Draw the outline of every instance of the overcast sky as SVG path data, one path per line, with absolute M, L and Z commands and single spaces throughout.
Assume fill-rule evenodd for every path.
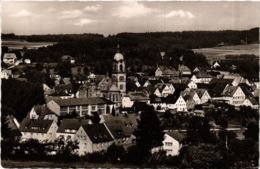
M 123 32 L 143 32 L 166 31 L 201 30 L 214 30 L 237 29 L 248 29 L 259 26 L 260 20 L 260 2 L 184 2 L 186 1 L 178 2 L 149 2 L 141 1 L 129 2 L 125 1 L 117 2 L 94 1 L 90 2 L 56 2 L 52 1 L 44 2 L 15 2 L 7 1 L 2 3 L 2 33 L 29 34 L 55 34 L 78 33 L 99 33 L 107 35 Z

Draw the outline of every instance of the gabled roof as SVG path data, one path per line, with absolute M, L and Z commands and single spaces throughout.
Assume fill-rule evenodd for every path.
M 179 65 L 178 68 L 179 71 L 186 72 L 190 72 L 191 70 L 185 65 Z
M 82 125 L 82 126 L 85 131 L 90 139 L 93 143 L 99 143 L 104 142 L 113 141 L 113 139 L 109 132 L 106 128 L 104 124 L 98 123 L 100 124 L 96 124 Z
M 77 132 L 81 125 L 89 124 L 90 122 L 90 120 L 88 119 L 63 119 L 61 122 L 61 123 L 58 128 L 57 133 L 75 133 Z
M 103 115 L 105 125 L 106 125 L 108 129 L 114 137 L 115 138 L 119 138 L 130 137 L 131 135 L 137 127 L 138 123 L 137 120 L 137 116 L 134 114 L 122 115 L 124 114 L 120 114 L 115 116 L 109 115 Z
M 149 100 L 149 97 L 142 92 L 128 92 L 128 94 L 127 94 L 130 98 L 132 101 L 145 100 Z
M 76 98 L 60 99 L 53 99 L 55 102 L 61 106 L 69 106 L 86 105 L 92 105 L 113 104 L 113 102 L 105 98 L 101 97 L 91 97 L 89 98 Z
M 253 97 L 252 96 L 248 96 L 247 98 L 252 104 L 253 105 L 258 105 L 258 104 L 257 100 Z
M 5 53 L 3 57 L 4 59 L 7 58 L 11 58 L 16 59 L 17 58 L 15 53 Z
M 251 87 L 245 84 L 239 84 L 240 87 L 246 96 L 253 96 L 253 95 L 251 91 L 253 91 L 253 89 Z M 250 90 L 252 90 L 250 91 Z
M 235 92 L 236 92 L 239 87 L 237 86 L 228 86 L 223 92 L 222 94 L 225 96 L 233 96 Z
M 196 89 L 196 92 L 198 95 L 200 99 L 206 91 L 207 93 L 207 90 L 205 89 Z
M 22 122 L 20 126 L 20 130 L 21 132 L 25 132 L 42 133 L 46 133 L 48 132 L 50 127 L 54 121 L 50 120 L 44 120 L 40 119 L 34 120 L 33 118 L 33 120 L 25 118 Z
M 43 117 L 48 114 L 56 114 L 50 110 L 46 105 L 34 105 L 33 108 L 35 110 L 36 114 L 40 116 L 41 117 Z
M 231 85 L 233 81 L 233 79 L 223 79 L 213 78 L 209 83 L 211 84 L 209 85 L 223 84 L 227 84 Z
M 114 84 L 112 84 L 109 89 L 109 91 L 120 92 L 120 89 Z
M 200 71 L 195 74 L 197 78 L 212 78 L 212 76 L 206 72 L 204 71 Z
M 176 131 L 171 131 L 164 133 L 168 135 L 171 137 L 180 142 L 183 141 L 186 136 L 184 135 L 186 134 Z

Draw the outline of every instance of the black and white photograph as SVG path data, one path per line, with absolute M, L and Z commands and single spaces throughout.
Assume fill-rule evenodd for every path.
M 259 52 L 260 2 L 254 1 L 86 1 L 40 1 L 2 0 L 1 5 L 1 72 L 1 168 L 162 168 L 185 169 L 259 169 Z

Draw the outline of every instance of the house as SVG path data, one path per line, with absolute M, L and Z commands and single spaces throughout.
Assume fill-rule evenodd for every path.
M 191 89 L 197 89 L 197 84 L 193 81 L 192 80 L 186 85 Z
M 183 76 L 187 75 L 185 76 L 189 75 L 187 76 L 191 75 L 191 71 L 186 65 L 180 64 L 178 66 L 178 70 L 182 76 Z
M 186 96 L 191 96 L 189 97 L 193 100 L 195 104 L 201 104 L 201 102 L 200 98 L 197 93 L 196 90 L 187 88 L 187 89 L 181 92 L 181 94 L 183 97 Z
M 226 87 L 222 93 L 222 95 L 228 99 L 228 102 L 227 103 L 232 105 L 235 106 L 239 106 L 243 105 L 244 99 L 245 101 L 246 96 L 242 89 L 240 88 L 242 87 L 236 86 L 230 86 Z
M 3 62 L 6 64 L 10 65 L 14 65 L 16 63 L 17 59 L 16 54 L 14 53 L 5 53 L 3 57 Z
M 2 69 L 0 73 L 1 80 L 2 79 L 10 79 L 8 78 L 12 77 L 12 70 L 8 69 Z
M 208 102 L 211 98 L 207 90 L 205 89 L 197 89 L 195 90 L 200 99 L 200 104 L 203 104 Z
M 179 72 L 177 71 L 172 67 L 162 66 L 158 66 L 156 70 L 155 71 L 155 77 L 175 77 L 179 75 Z
M 73 118 L 75 119 L 69 118 L 71 119 L 67 118 L 69 119 L 63 119 L 60 124 L 56 133 L 56 138 L 61 139 L 74 141 L 76 140 L 76 134 L 79 129 L 81 126 L 82 125 L 92 124 L 91 120 L 87 119 L 79 119 Z
M 165 133 L 164 136 L 164 140 L 162 142 L 162 146 L 154 148 L 151 150 L 153 154 L 154 153 L 160 151 L 166 151 L 166 155 L 169 156 L 178 156 L 181 148 L 182 148 L 182 141 L 183 141 L 185 137 L 184 133 L 182 133 L 178 131 L 174 130 L 176 131 L 170 131 Z
M 26 141 L 30 139 L 35 139 L 41 142 L 52 142 L 55 140 L 56 136 L 56 132 L 58 128 L 58 127 L 55 121 L 53 120 L 35 119 L 29 119 L 25 118 L 21 123 L 19 128 L 22 134 L 21 139 L 21 141 Z
M 214 68 L 215 69 L 220 67 L 220 65 L 218 61 L 214 61 L 212 64 L 211 68 Z
M 46 84 L 44 82 L 42 85 L 43 87 L 44 95 L 49 95 L 55 92 L 54 91 L 54 90 Z
M 48 95 L 48 98 L 51 99 L 64 99 L 73 98 L 74 95 L 73 94 L 69 94 L 64 91 L 56 91 Z
M 253 109 L 258 109 L 259 108 L 259 104 L 255 98 L 251 96 L 247 96 L 245 100 L 243 102 L 243 106 L 248 106 L 252 108 Z
M 68 55 L 64 55 L 61 57 L 61 61 L 66 62 L 70 62 L 68 63 L 74 64 L 75 62 L 75 60 L 72 56 Z
M 212 76 L 206 72 L 202 71 L 201 71 L 199 72 L 198 72 L 191 77 L 191 80 L 195 82 L 196 83 L 206 83 L 206 84 L 210 82 L 212 80 Z
M 232 84 L 233 86 L 237 86 L 244 81 L 244 78 L 238 74 L 227 74 L 223 76 L 223 79 L 231 79 L 232 80 Z
M 112 107 L 116 105 L 115 104 L 105 98 L 99 97 L 94 97 L 90 98 L 79 98 L 59 99 L 53 99 L 48 102 L 47 105 L 49 109 L 60 116 L 63 116 L 75 112 L 81 117 L 88 115 L 92 115 L 92 112 L 97 112 L 100 114 L 104 114 L 108 113 L 112 111 Z
M 82 125 L 76 133 L 75 138 L 79 143 L 79 147 L 78 152 L 79 155 L 83 155 L 89 153 L 99 152 L 102 151 L 106 151 L 110 145 L 112 145 L 114 141 L 112 137 L 107 129 L 104 124 L 98 123 L 100 124 L 92 124 Z
M 184 96 L 183 97 L 183 98 L 186 104 L 186 111 L 190 111 L 190 110 L 194 109 L 195 104 L 196 104 L 191 95 L 186 95 Z M 177 110 L 178 112 L 178 109 Z
M 101 117 L 101 121 L 105 126 L 111 135 L 115 142 L 115 144 L 121 145 L 128 146 L 133 143 L 132 136 L 138 124 L 137 119 L 137 115 L 133 114 L 119 114 L 115 116 L 114 116 L 110 114 L 108 115 L 102 115 Z
M 19 140 L 21 136 L 22 136 L 20 131 L 19 129 L 20 125 L 16 118 L 12 115 L 8 115 L 5 122 L 10 130 L 8 131 L 10 136 L 14 138 L 15 140 Z
M 49 109 L 46 105 L 34 105 L 31 110 L 27 115 L 27 118 L 30 119 L 36 119 L 34 120 L 39 119 L 48 120 L 52 120 L 57 123 L 58 122 L 58 118 L 57 114 L 56 114 Z
M 173 94 L 175 90 L 173 85 L 170 83 L 162 84 L 164 83 L 161 83 L 157 84 L 153 87 L 155 87 L 155 90 L 153 94 L 154 94 L 158 97 L 166 97 L 171 94 Z
M 142 102 L 150 104 L 149 103 L 150 99 L 147 95 L 142 92 L 128 92 L 127 95 L 122 98 L 122 107 L 124 108 L 128 107 L 128 108 L 133 106 L 134 102 Z

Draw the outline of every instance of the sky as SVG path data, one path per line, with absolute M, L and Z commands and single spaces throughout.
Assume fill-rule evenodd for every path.
M 116 34 L 122 32 L 148 32 L 169 31 L 202 30 L 237 30 L 250 29 L 254 27 L 259 27 L 260 23 L 260 2 L 244 2 L 222 2 L 224 1 L 216 2 L 194 1 L 190 2 L 184 1 L 163 1 L 159 2 L 153 1 L 76 1 L 42 1 L 38 2 L 34 1 L 2 1 L 1 18 L 1 29 L 3 33 L 14 33 L 19 35 L 42 34 L 68 34 L 91 33 L 97 33 L 107 35 Z

